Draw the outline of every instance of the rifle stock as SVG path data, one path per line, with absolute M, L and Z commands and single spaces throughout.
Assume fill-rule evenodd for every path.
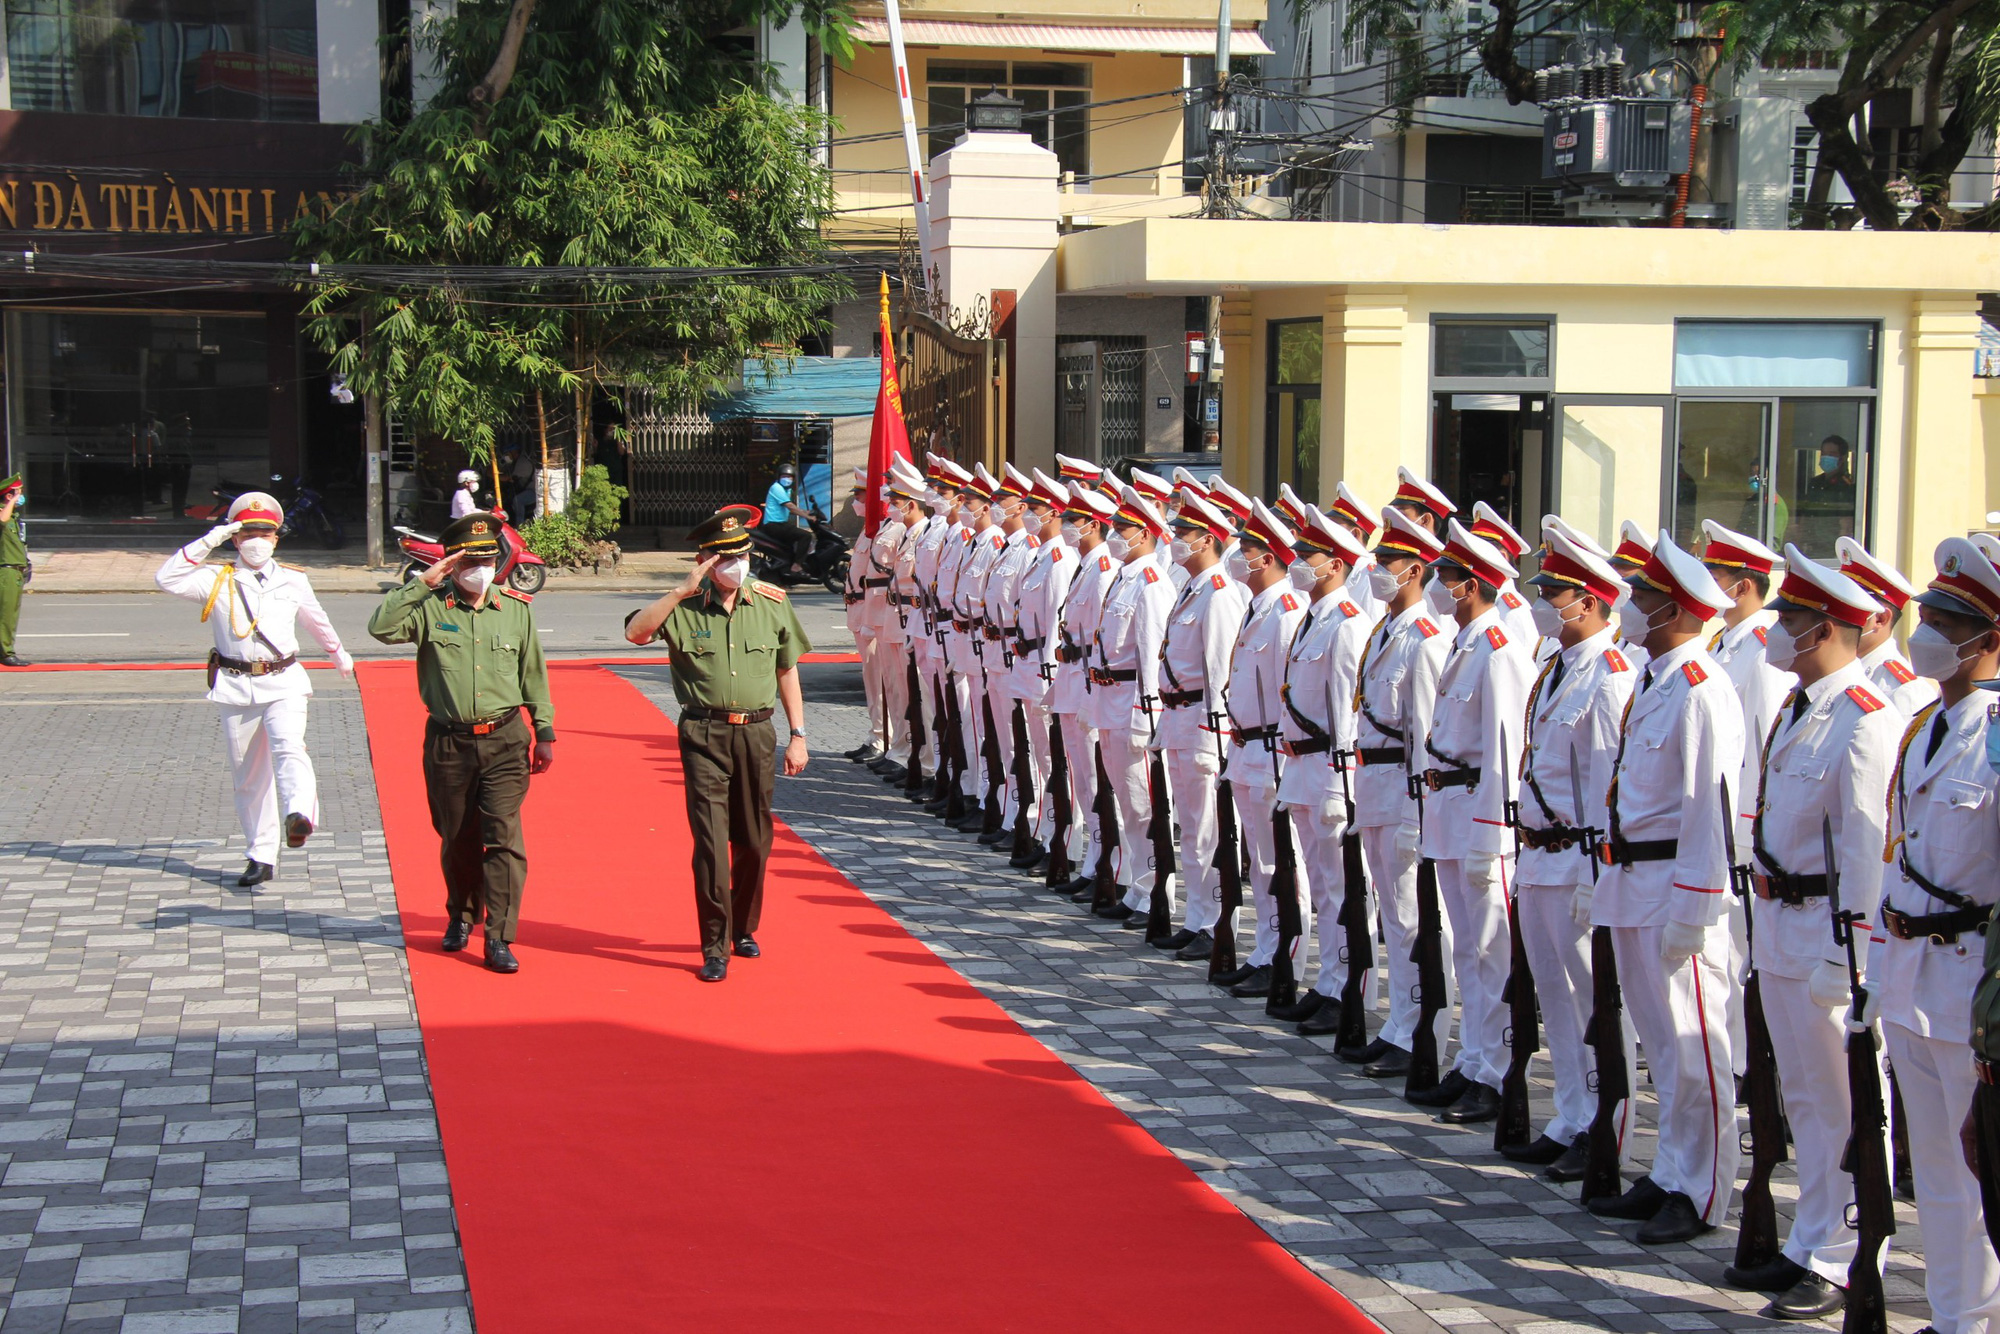
M 1111 907 L 1117 900 L 1113 861 L 1119 840 L 1118 820 L 1115 800 L 1112 793 L 1100 743 L 1095 749 L 1094 758 L 1097 779 L 1095 807 L 1099 822 L 1100 856 L 1094 872 L 1094 885 L 1091 909 L 1093 913 Z
M 1242 903 L 1243 875 L 1242 848 L 1236 820 L 1231 787 L 1226 777 L 1218 775 L 1216 800 L 1218 839 L 1216 858 L 1219 878 L 1220 912 L 1213 934 L 1213 947 L 1209 962 L 1209 981 L 1238 968 L 1235 941 L 1235 916 Z
M 1738 1240 L 1734 1264 L 1741 1269 L 1767 1263 L 1781 1252 L 1770 1180 L 1774 1169 L 1786 1156 L 1780 1094 L 1775 1073 L 1775 1054 L 1762 1006 L 1759 974 L 1753 970 L 1744 984 L 1744 1009 L 1747 1047 L 1743 1097 L 1749 1112 L 1750 1169 L 1742 1190 Z
M 1875 1031 L 1871 1025 L 1847 1035 L 1846 1048 L 1852 1126 L 1841 1166 L 1853 1176 L 1857 1246 L 1849 1268 L 1842 1334 L 1887 1334 L 1888 1327 L 1882 1267 L 1887 1238 L 1896 1232 L 1892 1173 L 1888 1155 L 1887 1112 Z M 1839 866 L 1828 813 L 1822 818 L 1822 846 L 1835 943 L 1845 949 L 1850 988 L 1850 1015 L 1865 1015 L 1867 993 L 1863 984 L 1854 927 L 1859 916 L 1841 905 Z
M 1072 830 L 1072 810 L 1074 798 L 1071 786 L 1065 740 L 1059 717 L 1050 713 L 1051 774 L 1048 799 L 1052 806 L 1050 847 L 1044 884 L 1051 889 L 1066 885 L 1075 873 L 1068 851 Z
M 1017 859 L 1025 854 L 1032 840 L 1032 824 L 1030 815 L 1035 795 L 1033 761 L 1030 745 L 1024 703 L 1016 699 L 1011 710 L 1010 724 L 1014 741 L 1014 777 L 1016 785 L 1015 823 L 1011 854 Z
M 1510 1145 L 1526 1145 L 1533 1137 L 1527 1073 L 1531 1055 L 1539 1048 L 1537 995 L 1523 942 L 1517 900 L 1507 905 L 1510 931 L 1510 972 L 1502 996 L 1510 1008 L 1509 1063 L 1502 1080 L 1500 1111 L 1495 1125 L 1494 1146 L 1496 1151 Z
M 1611 927 L 1599 926 L 1592 930 L 1593 1010 L 1585 1030 L 1585 1040 L 1593 1049 L 1596 1071 L 1597 1108 L 1590 1127 L 1589 1152 L 1580 1192 L 1581 1201 L 1622 1194 L 1624 1188 L 1620 1172 L 1622 1149 L 1619 1131 L 1621 1106 L 1630 1096 L 1629 1075 L 1624 1052 L 1622 1001 Z
M 1266 1007 L 1267 1013 L 1295 1004 L 1297 999 L 1297 980 L 1293 952 L 1304 930 L 1298 899 L 1297 863 L 1290 809 L 1281 803 L 1274 803 L 1273 824 L 1274 839 L 1274 871 L 1269 888 L 1277 908 L 1278 940 L 1272 963 L 1271 986 Z
M 1340 1009 L 1334 1044 L 1337 1051 L 1363 1047 L 1368 1041 L 1366 1014 L 1367 985 L 1374 967 L 1373 937 L 1368 916 L 1365 871 L 1360 833 L 1352 827 L 1351 821 L 1341 840 L 1344 889 L 1340 920 L 1344 928 L 1346 975 L 1339 1001 Z
M 948 677 L 945 692 L 947 704 L 948 747 L 951 757 L 951 776 L 943 818 L 949 823 L 955 823 L 965 816 L 964 777 L 969 767 L 969 758 L 965 751 L 963 710 L 959 700 L 956 681 Z
M 992 834 L 1000 829 L 1004 819 L 1001 802 L 1005 786 L 1005 777 L 1000 754 L 991 696 L 982 686 L 980 710 L 984 723 L 981 751 L 986 775 L 986 786 L 982 807 L 981 836 Z
M 1412 1039 L 1411 1063 L 1405 1084 L 1405 1096 L 1430 1090 L 1439 1083 L 1439 1055 L 1435 1019 L 1444 1008 L 1446 983 L 1441 939 L 1442 925 L 1438 885 L 1434 861 L 1420 856 L 1417 871 L 1417 933 L 1411 956 L 1418 973 L 1418 1020 Z
M 922 788 L 925 778 L 921 756 L 925 731 L 923 723 L 923 695 L 921 678 L 917 667 L 914 653 L 907 650 L 914 640 L 906 643 L 907 706 L 906 711 L 907 733 L 910 741 L 909 760 L 903 784 L 905 796 L 914 796 Z
M 1155 858 L 1154 881 L 1151 892 L 1148 922 L 1144 938 L 1150 943 L 1168 938 L 1172 934 L 1171 913 L 1166 885 L 1175 863 L 1171 808 L 1163 755 L 1158 751 L 1153 751 L 1150 760 L 1152 808 L 1149 832 Z

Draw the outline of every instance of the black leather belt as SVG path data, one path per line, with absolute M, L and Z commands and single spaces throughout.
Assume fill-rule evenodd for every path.
M 737 725 L 752 724 L 765 721 L 772 717 L 775 710 L 771 707 L 750 711 L 734 711 L 691 705 L 683 709 L 683 716 Z
M 1091 668 L 1088 673 L 1091 684 L 1105 686 L 1120 683 L 1136 681 L 1137 669 L 1107 669 Z
M 1477 766 L 1444 770 L 1432 769 L 1415 775 L 1414 781 L 1428 790 L 1434 792 L 1455 787 L 1473 787 L 1477 785 L 1482 771 Z
M 288 668 L 298 661 L 295 654 L 272 660 L 240 660 L 212 651 L 211 660 L 214 666 L 233 675 L 256 677 L 275 674 Z
M 431 718 L 428 725 L 438 730 L 455 735 L 470 736 L 488 735 L 518 717 L 519 713 L 518 709 L 475 720 L 451 720 Z
M 1881 912 L 1882 922 L 1891 935 L 1900 940 L 1924 940 L 1941 945 L 1956 943 L 1962 934 L 1974 931 L 1984 936 L 1991 913 L 1991 908 L 1979 906 L 1920 916 L 1909 915 L 1885 903 Z
M 983 634 L 986 639 L 992 641 L 997 641 L 1001 640 L 1003 636 L 1003 632 L 1001 628 L 996 626 L 988 625 L 983 627 Z
M 1056 659 L 1058 663 L 1073 664 L 1082 661 L 1083 653 L 1081 647 L 1060 645 L 1056 649 Z
M 950 619 L 954 629 L 963 634 L 970 634 L 974 627 L 972 622 L 954 617 Z
M 1359 748 L 1356 753 L 1362 765 L 1402 764 L 1406 760 L 1407 750 L 1402 747 Z
M 1678 839 L 1630 841 L 1611 837 L 1600 844 L 1604 861 L 1608 864 L 1628 867 L 1635 863 L 1671 860 L 1678 856 Z
M 1042 649 L 1047 642 L 1046 637 L 1033 639 L 1022 638 L 1017 631 L 1016 636 L 1016 654 L 1023 654 L 1036 652 Z
M 1768 900 L 1776 900 L 1791 906 L 1800 906 L 1812 899 L 1828 897 L 1828 878 L 1825 874 L 1805 875 L 1784 873 L 1772 874 L 1753 873 L 1752 882 L 1758 897 Z
M 1204 692 L 1200 690 L 1184 691 L 1161 691 L 1160 700 L 1166 708 L 1182 708 L 1201 703 Z
M 1261 727 L 1236 729 L 1232 737 L 1234 744 L 1242 746 L 1257 742 L 1274 741 L 1278 737 L 1279 729 L 1275 724 Z
M 1318 737 L 1291 741 L 1291 749 L 1294 755 L 1307 755 L 1327 752 L 1331 747 L 1331 737 Z
M 885 577 L 878 579 L 865 579 L 861 581 L 861 586 L 866 589 L 886 588 L 892 582 L 890 578 Z
M 1586 843 L 1585 830 L 1563 825 L 1553 825 L 1543 828 L 1535 828 L 1520 824 L 1518 831 L 1521 842 L 1527 847 L 1537 850 L 1551 852 L 1563 852 Z

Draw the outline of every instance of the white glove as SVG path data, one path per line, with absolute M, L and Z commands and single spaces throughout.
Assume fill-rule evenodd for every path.
M 342 676 L 351 678 L 354 674 L 355 666 L 352 656 L 343 648 L 336 648 L 333 653 L 333 660 L 337 669 Z
M 1468 852 L 1465 862 L 1465 873 L 1468 884 L 1477 889 L 1488 892 L 1500 890 L 1502 880 L 1501 854 L 1488 851 L 1473 850 Z
M 1661 940 L 1660 955 L 1663 964 L 1669 973 L 1676 972 L 1703 948 L 1706 937 L 1706 929 L 1697 925 L 1670 921 L 1665 926 Z
M 1860 994 L 1858 1015 L 1855 1006 L 1850 1005 L 1846 1025 L 1850 1033 L 1862 1033 L 1879 1022 L 1882 1005 L 1880 987 L 1864 987 Z
M 1576 887 L 1572 898 L 1571 911 L 1572 921 L 1581 929 L 1588 930 L 1592 928 L 1591 912 L 1594 895 L 1593 885 L 1583 884 Z
M 230 522 L 213 527 L 202 539 L 203 545 L 211 550 L 221 545 L 243 528 L 242 522 Z
M 1850 1003 L 1849 980 L 1845 964 L 1823 960 L 1816 964 L 1809 980 L 1809 994 L 1814 1004 L 1830 1009 L 1846 1009 Z

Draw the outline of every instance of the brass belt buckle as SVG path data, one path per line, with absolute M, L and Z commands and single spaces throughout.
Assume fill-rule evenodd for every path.
M 740 725 L 749 722 L 749 714 L 744 712 L 731 711 L 726 713 L 725 720 L 728 724 Z
M 1425 771 L 1419 776 L 1419 780 L 1427 790 L 1433 793 L 1441 791 L 1442 787 L 1439 777 L 1439 771 L 1434 769 Z
M 496 724 L 489 722 L 475 722 L 471 727 L 471 735 L 486 735 L 494 731 Z
M 250 675 L 257 677 L 267 674 L 268 668 L 268 663 L 262 660 L 253 660 L 250 664 Z

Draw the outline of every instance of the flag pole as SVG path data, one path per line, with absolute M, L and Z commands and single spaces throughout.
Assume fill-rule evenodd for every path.
M 928 291 L 932 258 L 925 161 L 921 155 L 914 113 L 908 61 L 900 16 L 898 0 L 884 0 L 906 157 L 911 183 L 916 233 L 920 255 L 919 290 Z

